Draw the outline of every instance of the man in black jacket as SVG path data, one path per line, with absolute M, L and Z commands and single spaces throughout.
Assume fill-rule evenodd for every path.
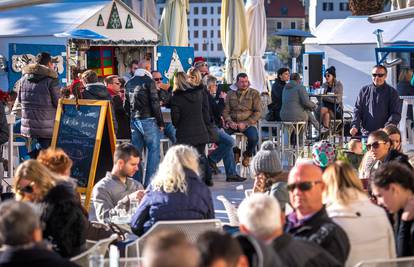
M 351 127 L 350 134 L 353 136 L 357 134 L 359 129 L 363 135 L 369 135 L 369 133 L 384 127 L 389 124 L 398 125 L 401 118 L 402 104 L 397 91 L 392 87 L 386 83 L 387 73 L 387 68 L 381 65 L 373 66 L 372 73 L 372 77 L 373 83 L 362 88 L 357 98 L 354 109 L 353 121 L 351 123 Z
M 294 239 L 290 234 L 283 232 L 283 214 L 276 198 L 270 195 L 261 193 L 255 193 L 250 197 L 243 200 L 238 209 L 238 215 L 240 223 L 240 231 L 246 234 L 252 235 L 264 242 L 271 245 L 282 261 L 285 266 L 296 267 L 327 266 L 325 267 L 342 266 L 336 259 L 322 248 L 317 245 L 307 241 Z
M 289 190 L 290 202 L 295 211 L 287 216 L 285 228 L 285 232 L 291 234 L 297 238 L 313 242 L 323 248 L 338 260 L 341 264 L 345 264 L 350 250 L 350 245 L 349 240 L 344 230 L 329 218 L 322 202 L 322 194 L 325 185 L 322 180 L 322 172 L 320 168 L 316 166 L 311 162 L 298 163 L 290 172 L 289 175 L 287 188 Z
M 140 168 L 135 177 L 139 181 L 146 187 L 150 184 L 151 178 L 155 173 L 160 161 L 160 145 L 161 133 L 164 129 L 164 123 L 160 107 L 160 103 L 157 88 L 150 72 L 151 63 L 146 60 L 141 60 L 138 65 L 139 68 L 135 71 L 134 77 L 127 82 L 124 106 L 125 110 L 130 113 L 131 123 L 131 139 L 133 146 L 134 144 L 141 154 L 145 145 L 147 152 L 147 160 L 145 178 L 143 182 L 143 168 Z
M 76 267 L 77 265 L 61 257 L 54 252 L 46 248 L 42 241 L 42 230 L 39 215 L 31 205 L 30 203 L 22 202 L 17 202 L 13 200 L 9 200 L 0 205 L 0 238 L 5 249 L 0 256 L 0 267 L 23 267 L 27 266 L 38 267 L 53 267 L 57 266 L 68 267 Z

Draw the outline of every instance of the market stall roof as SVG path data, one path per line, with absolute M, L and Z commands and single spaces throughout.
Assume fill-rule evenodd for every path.
M 414 18 L 405 19 L 397 21 L 392 21 L 372 24 L 368 21 L 366 16 L 352 16 L 345 19 L 327 19 L 322 21 L 313 33 L 317 38 L 307 38 L 304 42 L 304 44 L 354 44 L 376 44 L 376 36 L 372 33 L 377 29 L 383 29 L 383 39 L 385 44 L 399 43 L 403 42 L 406 43 L 414 43 Z
M 0 37 L 21 37 L 54 36 L 52 34 L 69 31 L 75 29 L 89 29 L 100 34 L 108 37 L 108 42 L 127 43 L 135 42 L 140 43 L 157 43 L 158 39 L 158 31 L 136 14 L 125 4 L 119 0 L 112 1 L 69 2 L 61 2 L 37 5 L 0 12 Z

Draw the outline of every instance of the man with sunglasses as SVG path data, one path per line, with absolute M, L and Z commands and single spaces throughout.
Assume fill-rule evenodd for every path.
M 356 101 L 354 109 L 353 121 L 351 123 L 351 127 L 350 134 L 353 136 L 357 134 L 360 129 L 362 135 L 366 136 L 371 132 L 379 129 L 389 124 L 398 125 L 401 118 L 402 102 L 399 98 L 398 92 L 391 86 L 386 83 L 387 73 L 387 68 L 381 65 L 378 65 L 373 67 L 371 74 L 373 83 L 362 87 Z
M 209 75 L 209 69 L 208 64 L 203 57 L 196 57 L 194 60 L 194 67 L 200 71 L 203 78 L 208 75 Z
M 287 189 L 288 187 L 290 202 L 295 211 L 287 216 L 285 228 L 285 232 L 289 233 L 300 239 L 311 241 L 323 248 L 344 265 L 349 254 L 350 248 L 349 240 L 344 230 L 329 218 L 322 202 L 322 195 L 325 185 L 322 179 L 322 172 L 320 168 L 316 166 L 311 162 L 303 162 L 297 164 L 289 173 Z

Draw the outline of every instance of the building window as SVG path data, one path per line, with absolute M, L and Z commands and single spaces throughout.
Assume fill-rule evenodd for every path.
M 210 31 L 210 38 L 214 38 L 214 31 L 212 31 L 214 30 Z
M 340 11 L 347 11 L 351 10 L 349 8 L 349 3 L 347 2 L 341 2 L 340 5 Z
M 221 33 L 219 29 L 217 32 L 218 39 L 219 38 L 221 38 Z
M 217 45 L 217 49 L 218 51 L 222 51 L 223 50 L 222 45 L 223 44 L 219 43 Z
M 212 42 L 210 45 L 210 50 L 213 51 L 214 49 L 214 44 Z
M 202 22 L 202 26 L 207 26 L 207 19 L 203 19 Z
M 295 22 L 291 22 L 291 29 L 296 29 L 296 23 Z
M 286 7 L 281 7 L 280 11 L 282 16 L 284 15 L 288 15 L 288 8 Z
M 222 25 L 219 23 L 221 23 L 221 19 L 220 18 L 216 21 L 218 21 L 217 24 L 218 26 Z
M 160 8 L 159 11 L 159 15 L 162 15 L 163 9 L 164 8 Z
M 198 43 L 194 43 L 194 50 L 197 51 L 199 50 L 199 46 Z
M 198 26 L 198 19 L 194 19 L 193 24 L 194 26 Z
M 221 6 L 217 7 L 217 13 L 220 14 L 221 14 Z
M 281 22 L 277 22 L 276 28 L 279 29 L 283 28 L 282 27 L 282 23 Z
M 333 3 L 331 2 L 323 2 L 322 7 L 323 11 L 333 11 Z
M 202 7 L 202 14 L 207 14 L 207 7 Z
M 202 45 L 202 49 L 203 51 L 207 51 L 208 48 L 207 43 L 203 43 Z
M 214 26 L 214 19 L 211 19 L 211 26 Z
M 210 7 L 210 13 L 213 14 L 214 14 L 214 7 Z
M 194 38 L 198 38 L 199 36 L 199 32 L 197 31 L 195 31 L 193 32 Z
M 207 38 L 207 32 L 205 29 L 202 33 L 203 38 Z
M 197 15 L 198 15 L 199 11 L 199 8 L 198 7 L 194 7 L 194 14 Z

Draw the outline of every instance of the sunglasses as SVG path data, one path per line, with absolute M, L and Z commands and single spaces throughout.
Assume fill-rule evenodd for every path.
M 307 182 L 303 182 L 288 184 L 287 187 L 288 191 L 293 192 L 296 188 L 301 191 L 307 191 L 311 190 L 314 185 L 317 184 L 322 183 L 322 181 L 305 181 Z
M 161 81 L 163 79 L 161 78 L 153 78 L 155 82 L 156 81 Z
M 381 141 L 377 141 L 371 144 L 366 144 L 366 147 L 368 151 L 372 149 L 370 148 L 377 149 L 380 147 L 380 144 L 384 144 L 387 142 Z
M 33 192 L 33 188 L 32 183 L 29 184 L 21 188 L 17 188 L 17 192 L 21 194 L 27 193 L 28 194 L 34 193 Z
M 204 62 L 199 62 L 201 63 L 197 63 L 196 62 L 195 67 L 208 66 L 208 64 Z
M 385 76 L 385 74 L 383 73 L 372 73 L 372 76 L 375 77 L 380 77 L 380 78 Z

